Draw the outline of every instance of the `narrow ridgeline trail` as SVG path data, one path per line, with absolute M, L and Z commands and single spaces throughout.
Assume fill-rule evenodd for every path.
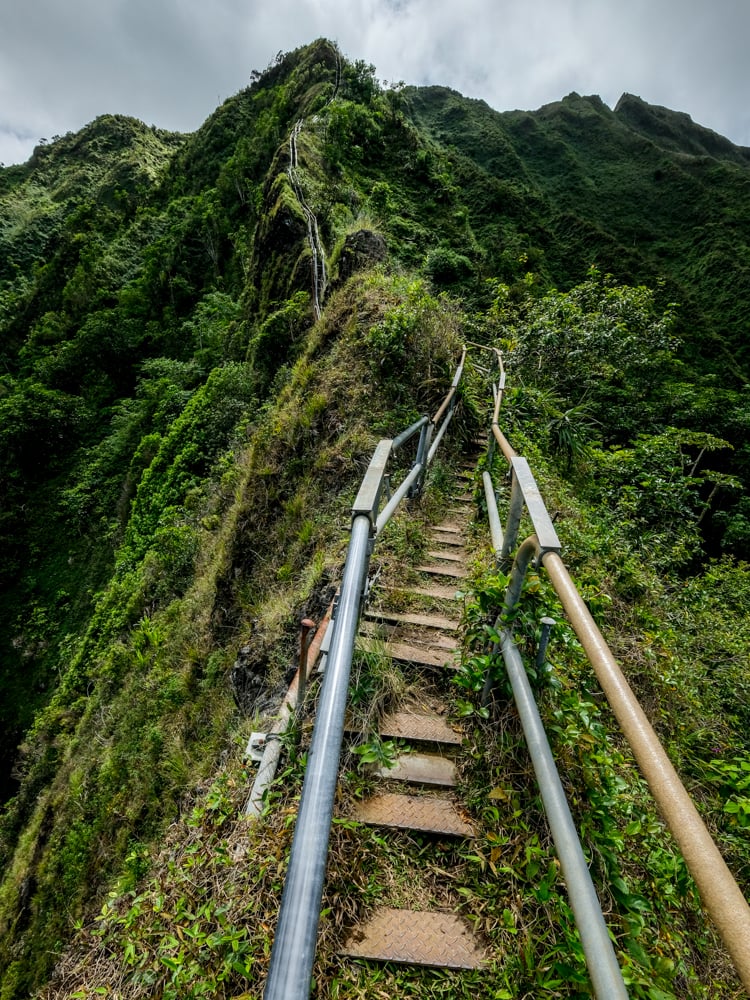
M 340 926 L 339 954 L 355 961 L 344 964 L 338 979 L 352 976 L 352 982 L 375 983 L 392 969 L 393 985 L 403 984 L 405 975 L 416 989 L 427 968 L 453 970 L 455 976 L 478 975 L 489 959 L 487 948 L 475 933 L 461 893 L 461 868 L 475 832 L 459 793 L 464 737 L 460 727 L 452 718 L 453 686 L 450 681 L 459 659 L 458 625 L 463 606 L 461 589 L 467 573 L 466 531 L 472 514 L 471 476 L 477 460 L 466 459 L 465 468 L 456 476 L 451 499 L 427 531 L 424 562 L 388 566 L 376 585 L 360 627 L 359 655 L 391 664 L 403 687 L 388 709 L 367 726 L 347 725 L 351 746 L 366 760 L 369 749 L 373 760 L 362 768 L 370 778 L 355 796 L 342 794 L 336 823 L 356 830 L 363 838 L 356 870 L 334 874 L 333 883 L 346 883 L 345 914 L 333 921 Z M 370 963 L 394 963 L 399 971 L 387 965 L 374 970 Z M 333 910 L 338 906 L 329 886 L 329 902 Z

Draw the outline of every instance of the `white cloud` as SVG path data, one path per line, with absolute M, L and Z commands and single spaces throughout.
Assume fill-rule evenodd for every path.
M 617 0 L 420 0 L 167 0 L 26 0 L 22 3 L 5 3 L 0 11 L 0 124 L 0 159 L 10 163 L 26 157 L 37 138 L 76 129 L 101 113 L 125 113 L 166 128 L 184 131 L 195 130 L 220 101 L 248 84 L 251 69 L 263 69 L 279 50 L 289 50 L 323 35 L 338 41 L 346 55 L 375 63 L 379 78 L 441 84 L 483 99 L 498 109 L 531 108 L 559 99 L 571 90 L 598 94 L 612 105 L 624 90 L 689 113 L 696 120 L 750 146 L 750 112 L 746 110 L 749 64 L 744 50 L 750 33 L 750 5 L 730 0 L 660 0 Z

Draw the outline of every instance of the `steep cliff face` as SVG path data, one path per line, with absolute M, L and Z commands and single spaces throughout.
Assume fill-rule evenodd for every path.
M 241 643 L 246 667 L 273 688 L 283 672 L 298 610 L 326 601 L 340 554 L 340 523 L 376 432 L 398 429 L 437 400 L 465 328 L 471 337 L 494 338 L 527 359 L 537 349 L 517 335 L 524 323 L 540 335 L 566 318 L 589 331 L 577 350 L 617 340 L 616 310 L 626 299 L 648 332 L 673 298 L 686 304 L 668 319 L 671 340 L 648 346 L 664 367 L 650 389 L 637 363 L 584 400 L 548 396 L 541 427 L 594 400 L 601 446 L 635 447 L 633 387 L 652 434 L 673 423 L 737 445 L 723 472 L 750 478 L 742 387 L 750 372 L 744 325 L 750 299 L 750 191 L 746 153 L 685 118 L 626 95 L 613 113 L 597 98 L 571 95 L 536 112 L 499 113 L 444 88 L 380 89 L 371 66 L 346 60 L 323 39 L 277 60 L 190 136 L 169 135 L 126 118 L 105 115 L 80 132 L 39 148 L 26 166 L 0 170 L 0 533 L 0 643 L 0 790 L 6 803 L 0 828 L 0 964 L 7 969 L 2 998 L 22 997 L 47 975 L 52 954 L 107 884 L 177 812 L 184 789 L 212 767 L 237 716 L 228 679 Z M 750 514 L 729 498 L 707 533 L 714 547 L 731 534 L 736 551 L 750 551 Z M 617 279 L 657 284 L 656 305 L 644 292 L 622 297 L 589 274 L 592 262 Z M 581 284 L 576 299 L 556 299 L 550 290 Z M 534 415 L 541 395 L 518 399 Z M 613 365 L 598 358 L 596 370 L 610 377 Z M 720 412 L 705 394 L 721 388 Z M 606 399 L 623 419 L 608 423 Z M 558 357 L 547 340 L 538 355 Z

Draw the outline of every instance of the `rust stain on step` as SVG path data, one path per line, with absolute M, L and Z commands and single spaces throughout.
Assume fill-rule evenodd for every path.
M 354 928 L 342 950 L 345 955 L 383 961 L 453 969 L 476 969 L 481 967 L 488 958 L 466 923 L 457 914 L 438 912 L 400 910 L 379 907 L 367 921 Z
M 449 619 L 443 616 L 412 613 L 403 613 L 374 610 L 370 610 L 365 613 L 367 618 L 375 620 L 405 624 L 450 631 L 457 631 L 459 624 L 457 620 Z
M 373 796 L 356 804 L 352 812 L 352 818 L 368 825 L 391 827 L 458 837 L 472 838 L 476 835 L 473 828 L 463 817 L 450 799 L 432 795 L 408 795 L 393 793 L 381 793 Z
M 453 730 L 441 716 L 430 714 L 414 713 L 406 711 L 392 713 L 384 717 L 379 728 L 381 735 L 385 737 L 405 739 L 422 742 L 430 742 L 438 744 L 460 745 L 462 740 L 461 734 Z

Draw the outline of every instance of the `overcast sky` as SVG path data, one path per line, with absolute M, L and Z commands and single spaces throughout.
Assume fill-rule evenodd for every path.
M 252 69 L 263 70 L 279 50 L 287 51 L 323 35 L 337 41 L 346 56 L 375 63 L 379 79 L 451 86 L 468 96 L 483 98 L 497 110 L 533 109 L 571 93 L 598 94 L 613 108 L 623 91 L 691 115 L 694 120 L 750 147 L 750 0 L 264 0 L 0 0 L 0 163 L 24 162 L 40 138 L 77 130 L 101 113 L 123 113 L 171 130 L 193 132 L 222 100 L 248 85 Z

